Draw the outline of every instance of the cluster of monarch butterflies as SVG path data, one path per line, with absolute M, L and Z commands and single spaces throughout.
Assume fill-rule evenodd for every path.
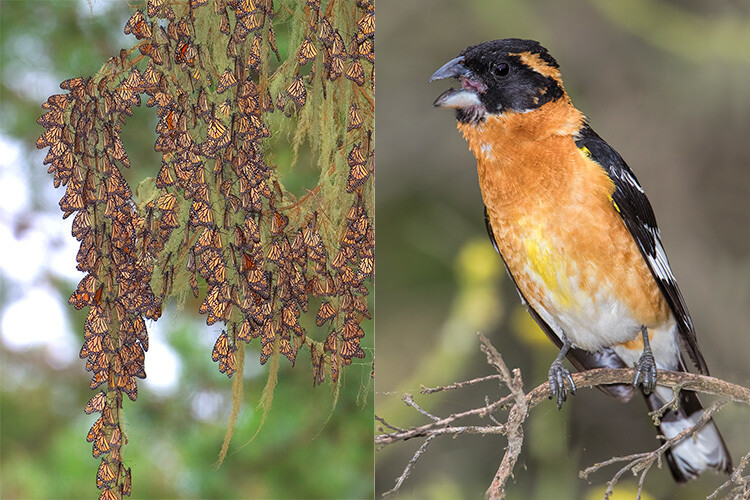
M 145 378 L 144 359 L 149 346 L 145 319 L 159 319 L 165 299 L 188 290 L 202 300 L 199 310 L 208 323 L 224 325 L 211 353 L 221 372 L 231 377 L 237 369 L 236 350 L 259 337 L 260 362 L 281 354 L 294 363 L 299 349 L 307 346 L 312 356 L 313 382 L 338 381 L 343 367 L 366 355 L 359 342 L 364 335 L 361 322 L 370 316 L 367 301 L 373 271 L 374 233 L 371 219 L 373 151 L 374 14 L 372 0 L 292 2 L 276 8 L 271 0 L 148 0 L 144 9 L 135 11 L 124 28 L 139 40 L 135 48 L 110 59 L 95 77 L 66 80 L 60 87 L 69 92 L 49 97 L 39 123 L 46 128 L 36 146 L 50 149 L 45 160 L 56 186 L 67 186 L 60 205 L 65 217 L 75 214 L 72 233 L 79 240 L 78 269 L 87 273 L 69 300 L 78 309 L 89 307 L 81 353 L 92 376 L 91 388 L 102 390 L 86 405 L 86 413 L 101 413 L 88 434 L 95 458 L 102 458 L 95 482 L 105 500 L 130 495 L 130 469 L 124 467 L 120 450 L 125 439 L 121 418 L 124 395 L 137 399 L 137 378 Z M 336 140 L 333 150 L 320 148 L 321 183 L 299 200 L 284 190 L 274 165 L 268 163 L 264 153 L 273 134 L 267 125 L 267 115 L 277 110 L 290 120 L 305 112 L 315 115 L 317 105 L 327 105 L 327 115 L 319 120 Z M 131 166 L 121 138 L 121 126 L 144 95 L 158 117 L 154 149 L 162 155 L 161 167 L 154 170 L 153 195 L 136 202 L 120 169 Z M 288 58 L 281 60 L 273 22 L 290 16 L 302 28 L 290 36 Z M 314 300 L 311 320 L 324 335 L 318 339 L 299 322 Z M 272 72 L 270 55 L 282 63 Z

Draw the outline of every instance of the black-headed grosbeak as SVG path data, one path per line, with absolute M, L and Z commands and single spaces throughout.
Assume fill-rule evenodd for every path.
M 488 233 L 530 314 L 561 350 L 548 372 L 551 391 L 560 407 L 569 391 L 576 391 L 570 373 L 561 363 L 566 356 L 577 369 L 637 367 L 635 383 L 603 386 L 602 391 L 627 402 L 640 384 L 651 410 L 659 409 L 672 398 L 672 389 L 656 385 L 656 369 L 687 371 L 686 356 L 702 374 L 708 374 L 708 368 L 698 346 L 694 326 L 667 259 L 650 203 L 637 179 L 620 155 L 597 135 L 564 90 L 558 64 L 543 46 L 532 40 L 504 39 L 470 46 L 436 72 L 429 81 L 448 78 L 460 79 L 461 88 L 447 90 L 434 102 L 435 106 L 455 109 L 458 126 L 476 159 Z M 730 472 L 732 460 L 712 419 L 696 433 L 675 444 L 666 455 L 676 481 L 686 481 L 709 469 Z M 682 390 L 677 409 L 670 410 L 661 418 L 661 434 L 669 439 L 698 421 L 704 409 L 695 393 Z

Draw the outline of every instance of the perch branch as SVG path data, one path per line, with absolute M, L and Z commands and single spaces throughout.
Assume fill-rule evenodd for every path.
M 391 433 L 380 427 L 374 443 L 382 447 L 412 438 L 425 437 L 425 441 L 408 463 L 393 489 L 385 494 L 397 492 L 433 438 L 443 435 L 476 434 L 505 434 L 508 438 L 508 445 L 497 471 L 486 493 L 488 499 L 504 498 L 507 481 L 511 477 L 523 443 L 523 424 L 531 410 L 550 396 L 549 382 L 544 382 L 529 392 L 524 393 L 521 375 L 518 369 L 510 370 L 499 353 L 481 332 L 479 338 L 482 350 L 487 357 L 487 361 L 499 374 L 491 375 L 436 388 L 422 388 L 421 393 L 426 394 L 455 389 L 492 380 L 501 380 L 511 393 L 492 403 L 485 397 L 485 405 L 443 418 L 430 414 L 417 405 L 410 394 L 404 394 L 404 402 L 434 421 L 424 425 L 407 429 L 398 428 L 388 423 L 381 417 L 375 416 Z M 653 451 L 614 458 L 590 467 L 579 473 L 583 478 L 600 469 L 613 464 L 627 462 L 607 484 L 607 499 L 620 477 L 628 470 L 639 476 L 639 495 L 644 483 L 646 474 L 655 463 L 660 462 L 664 452 L 675 443 L 698 430 L 723 405 L 730 401 L 750 406 L 750 389 L 719 379 L 698 374 L 658 370 L 658 385 L 672 388 L 676 395 L 681 389 L 725 397 L 707 409 L 695 425 L 682 431 Z M 635 369 L 594 369 L 571 375 L 577 388 L 591 388 L 606 384 L 631 384 L 635 375 Z M 748 453 L 735 469 L 730 479 L 716 490 L 711 498 L 715 498 L 721 490 L 737 484 L 733 491 L 747 492 L 750 487 L 750 476 L 741 476 L 750 461 Z M 458 420 L 473 416 L 490 418 L 495 425 L 481 426 L 454 425 Z M 510 407 L 507 422 L 503 425 L 491 417 L 494 411 Z M 663 408 L 652 413 L 652 417 L 658 418 Z

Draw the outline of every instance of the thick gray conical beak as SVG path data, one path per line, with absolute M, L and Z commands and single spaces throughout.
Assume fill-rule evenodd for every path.
M 458 78 L 464 76 L 468 77 L 471 73 L 463 64 L 464 59 L 462 55 L 448 62 L 439 69 L 430 77 L 429 82 L 431 82 L 442 79 L 451 78 Z
M 465 108 L 481 106 L 482 104 L 476 92 L 477 86 L 473 85 L 470 89 L 463 89 L 457 90 L 452 88 L 444 92 L 438 98 L 433 104 L 434 106 L 460 109 Z M 471 71 L 462 64 L 464 61 L 463 55 L 450 61 L 444 65 L 431 76 L 429 80 L 431 82 L 442 79 L 451 78 L 459 78 L 465 81 L 473 76 Z

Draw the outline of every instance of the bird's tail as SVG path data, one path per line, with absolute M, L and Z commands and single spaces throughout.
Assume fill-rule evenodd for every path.
M 670 448 L 665 455 L 671 471 L 677 482 L 685 482 L 694 478 L 701 473 L 709 469 L 728 473 L 732 470 L 731 458 L 724 442 L 713 420 L 709 419 L 702 428 L 695 433 L 689 434 Z M 679 397 L 679 404 L 676 410 L 671 408 L 660 418 L 660 434 L 669 439 L 675 436 L 683 430 L 696 424 L 703 414 L 704 409 L 697 395 L 690 391 L 681 391 Z M 647 404 L 651 411 L 659 409 L 672 399 L 673 395 L 672 389 L 658 385 L 654 392 L 645 397 Z

